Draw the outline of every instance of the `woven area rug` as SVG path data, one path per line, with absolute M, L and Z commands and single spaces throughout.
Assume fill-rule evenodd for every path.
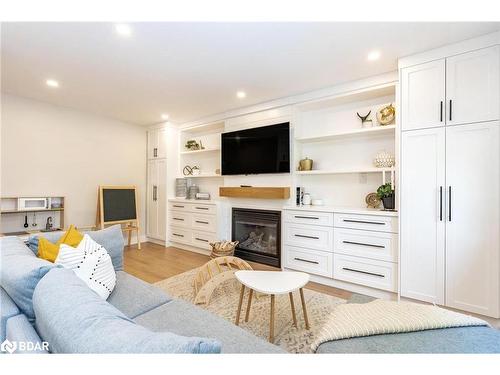
M 276 296 L 275 326 L 275 337 L 274 344 L 291 353 L 311 353 L 311 345 L 327 320 L 330 314 L 337 305 L 345 303 L 344 299 L 306 289 L 304 289 L 305 298 L 310 325 L 310 329 L 306 330 L 298 291 L 294 293 L 294 301 L 298 324 L 298 328 L 292 326 L 292 318 L 288 294 Z M 220 285 L 215 291 L 208 306 L 203 304 L 198 306 L 207 310 L 233 323 L 235 322 L 236 312 L 238 304 L 241 285 L 236 279 L 231 279 Z M 248 298 L 248 288 L 247 290 L 242 308 L 240 327 L 263 339 L 268 341 L 270 310 L 270 296 L 264 295 L 254 296 L 252 303 L 249 321 L 244 323 L 245 312 Z M 194 269 L 156 283 L 154 284 L 173 297 L 182 299 L 193 303 L 195 297 L 193 283 L 193 279 L 198 269 Z

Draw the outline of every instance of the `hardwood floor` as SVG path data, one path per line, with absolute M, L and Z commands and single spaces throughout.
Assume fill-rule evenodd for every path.
M 210 259 L 208 256 L 173 247 L 166 247 L 149 242 L 141 243 L 141 250 L 137 250 L 136 246 L 125 247 L 124 256 L 124 265 L 125 271 L 147 282 L 152 283 L 174 276 L 205 264 Z M 306 284 L 306 288 L 345 299 L 350 298 L 351 293 L 347 291 L 327 286 L 312 282 Z M 252 262 L 249 262 L 254 269 L 261 270 L 278 270 L 277 268 Z

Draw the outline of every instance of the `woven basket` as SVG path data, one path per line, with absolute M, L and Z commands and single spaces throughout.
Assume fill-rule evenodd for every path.
M 210 256 L 212 258 L 228 256 L 233 256 L 234 254 L 235 249 L 239 242 L 240 241 L 233 241 L 235 242 L 227 241 L 219 241 L 211 243 L 210 243 L 212 250 Z

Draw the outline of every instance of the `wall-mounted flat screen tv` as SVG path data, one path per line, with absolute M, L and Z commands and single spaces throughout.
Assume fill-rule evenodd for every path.
M 240 175 L 255 174 L 286 173 L 290 173 L 290 125 L 288 122 L 279 124 L 235 131 L 222 134 L 222 140 L 221 163 L 222 175 Z

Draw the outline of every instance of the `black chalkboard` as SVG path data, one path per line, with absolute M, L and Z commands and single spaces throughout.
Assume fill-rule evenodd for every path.
M 104 222 L 126 221 L 131 220 L 137 220 L 136 203 L 136 199 L 135 188 L 123 188 L 119 189 L 113 188 L 102 188 L 102 199 Z

